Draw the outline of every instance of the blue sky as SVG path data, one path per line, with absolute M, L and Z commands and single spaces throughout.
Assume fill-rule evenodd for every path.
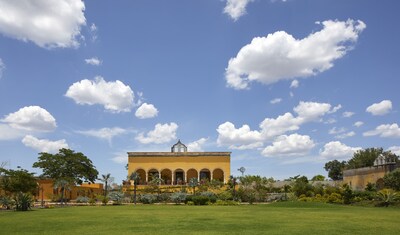
M 83 153 L 91 159 L 101 174 L 111 173 L 117 183 L 126 177 L 127 151 L 167 151 L 179 139 L 189 147 L 189 151 L 232 151 L 231 166 L 232 174 L 239 175 L 238 168 L 244 165 L 247 173 L 282 179 L 299 174 L 311 177 L 317 174 L 327 175 L 323 168 L 324 163 L 332 159 L 347 160 L 360 148 L 381 147 L 400 155 L 399 88 L 400 20 L 398 1 L 346 1 L 266 0 L 138 1 L 22 0 L 12 1 L 0 0 L 0 162 L 7 162 L 12 169 L 18 166 L 40 173 L 40 170 L 31 168 L 40 151 L 55 152 L 61 147 L 67 147 Z

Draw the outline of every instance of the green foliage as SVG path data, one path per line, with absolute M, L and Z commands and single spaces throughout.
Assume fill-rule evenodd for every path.
M 368 148 L 363 150 L 359 150 L 353 154 L 353 157 L 347 162 L 346 167 L 348 169 L 353 169 L 365 167 L 370 167 L 374 165 L 374 162 L 377 157 L 382 154 L 388 159 L 392 160 L 390 161 L 398 162 L 398 156 L 397 156 L 389 151 L 384 152 L 382 148 Z
M 298 176 L 294 178 L 294 182 L 292 184 L 292 192 L 298 197 L 303 194 L 308 197 L 312 197 L 314 195 L 313 188 L 313 187 L 309 182 L 306 176 Z
M 236 201 L 228 200 L 217 200 L 214 204 L 214 205 L 219 206 L 229 206 L 236 205 L 240 205 L 240 203 Z
M 84 196 L 78 196 L 76 200 L 77 203 L 88 203 L 90 199 L 88 197 Z
M 310 180 L 313 181 L 324 181 L 325 180 L 325 176 L 321 175 L 316 175 Z
M 190 178 L 189 183 L 189 188 L 190 186 L 193 190 L 193 194 L 195 194 L 195 190 L 199 183 L 197 178 L 193 177 L 194 178 Z
M 229 200 L 233 200 L 232 192 L 230 191 L 223 191 L 217 195 L 217 198 L 220 200 L 225 201 Z
M 104 187 L 104 196 L 108 196 L 107 195 L 109 184 L 111 184 L 113 180 L 113 176 L 112 178 L 110 173 L 106 174 L 102 174 L 102 178 L 100 179 L 103 183 L 104 181 L 105 186 Z
M 368 183 L 367 184 L 365 188 L 365 191 L 374 192 L 376 192 L 377 191 L 376 184 L 370 182 Z
M 324 167 L 325 170 L 328 171 L 328 177 L 332 179 L 333 180 L 342 180 L 343 178 L 343 170 L 346 164 L 346 162 L 345 161 L 339 162 L 338 160 L 334 160 L 326 163 Z
M 6 209 L 7 210 L 11 209 L 11 207 L 12 209 L 15 203 L 13 199 L 12 201 L 12 198 L 8 196 L 4 195 L 5 196 L 0 196 L 0 206 Z
M 187 195 L 188 194 L 180 192 L 177 192 L 173 193 L 170 197 L 171 201 L 172 201 L 176 204 L 180 204 L 184 202 L 185 202 Z
M 194 195 L 196 196 L 192 196 L 191 199 L 193 201 L 194 205 L 205 205 L 210 201 L 209 197 L 200 195 Z
M 215 194 L 215 193 L 208 191 L 206 192 L 202 192 L 201 191 L 200 196 L 204 196 L 209 198 L 209 202 L 214 203 L 216 202 L 217 198 Z
M 33 168 L 41 168 L 43 172 L 42 176 L 51 178 L 56 180 L 59 179 L 64 179 L 74 183 L 75 184 L 82 184 L 82 182 L 86 181 L 94 183 L 98 176 L 98 172 L 95 168 L 90 159 L 86 157 L 83 153 L 78 152 L 74 152 L 73 150 L 63 148 L 58 151 L 60 152 L 56 154 L 44 153 L 45 152 L 39 153 L 38 161 L 33 164 Z
M 15 170 L 0 168 L 0 176 L 1 174 L 0 183 L 0 189 L 4 190 L 6 193 L 13 194 L 21 192 L 23 193 L 27 193 L 36 194 L 37 192 L 37 182 L 34 176 L 33 177 L 34 173 L 31 173 L 24 169 Z
M 152 194 L 144 194 L 140 196 L 140 201 L 144 204 L 152 204 L 156 202 L 157 200 L 157 196 L 156 196 Z
M 350 186 L 346 184 L 343 187 L 342 198 L 343 196 L 343 203 L 346 204 L 351 204 L 352 200 L 354 197 L 353 191 L 352 190 Z
M 340 204 L 343 202 L 342 197 L 339 193 L 334 193 L 330 194 L 327 198 L 327 202 L 331 203 L 335 203 Z
M 114 191 L 115 192 L 110 192 L 108 196 L 109 199 L 112 200 L 114 205 L 118 205 L 122 204 L 122 202 L 124 198 L 124 194 L 122 192 L 118 192 Z
M 392 189 L 382 189 L 376 194 L 378 202 L 379 201 L 380 201 L 380 205 L 379 203 L 378 205 L 387 207 L 392 204 L 399 199 L 399 195 Z
M 18 211 L 26 211 L 30 209 L 31 209 L 32 204 L 34 201 L 32 195 L 28 193 L 24 193 L 20 192 L 14 196 L 15 205 L 15 209 Z
M 385 175 L 383 179 L 385 187 L 387 187 L 397 191 L 400 191 L 400 168 L 399 168 Z

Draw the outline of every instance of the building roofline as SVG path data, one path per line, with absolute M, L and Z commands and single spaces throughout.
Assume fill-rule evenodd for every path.
M 127 152 L 129 158 L 130 157 L 172 157 L 176 156 L 187 157 L 206 156 L 204 157 L 211 156 L 230 156 L 231 152 Z

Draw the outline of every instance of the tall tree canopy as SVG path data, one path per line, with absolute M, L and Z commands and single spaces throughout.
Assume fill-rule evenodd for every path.
M 60 152 L 56 154 L 44 153 L 45 152 L 39 153 L 38 161 L 33 164 L 33 168 L 41 168 L 43 172 L 42 176 L 51 178 L 55 180 L 62 179 L 72 182 L 76 184 L 82 184 L 82 182 L 89 182 L 94 183 L 99 173 L 98 172 L 92 163 L 93 162 L 82 153 L 78 152 L 74 152 L 73 150 L 63 148 L 58 151 Z
M 324 167 L 325 170 L 328 171 L 328 177 L 332 179 L 333 180 L 342 180 L 343 178 L 343 170 L 346 164 L 345 160 L 341 162 L 337 160 L 333 160 L 328 162 L 327 162 Z
M 0 167 L 0 189 L 3 189 L 5 192 L 13 194 L 18 193 L 27 193 L 36 194 L 37 190 L 37 183 L 33 173 L 31 173 L 24 169 L 15 170 L 9 169 L 7 169 Z
M 353 157 L 347 162 L 346 167 L 348 169 L 353 169 L 365 167 L 369 167 L 374 165 L 374 162 L 377 157 L 382 154 L 387 158 L 390 158 L 396 160 L 394 161 L 398 161 L 398 156 L 397 156 L 389 151 L 383 151 L 383 148 L 366 148 L 368 149 L 359 150 L 353 154 Z

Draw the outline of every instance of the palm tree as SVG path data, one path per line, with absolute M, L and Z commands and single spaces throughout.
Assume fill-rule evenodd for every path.
M 107 196 L 108 184 L 111 180 L 111 176 L 109 172 L 108 174 L 104 175 L 103 173 L 102 175 L 102 179 L 100 179 L 101 181 L 105 183 L 105 187 L 104 196 L 105 197 Z
M 191 178 L 190 178 L 189 182 L 189 186 L 192 187 L 193 191 L 193 196 L 195 193 L 195 189 L 197 185 L 198 187 L 198 179 L 195 177 Z
M 56 189 L 60 188 L 61 192 L 61 206 L 64 202 L 64 196 L 66 189 L 67 191 L 71 190 L 71 186 L 70 182 L 64 179 L 59 179 L 57 180 L 53 183 L 53 187 Z
M 129 177 L 129 179 L 134 181 L 134 203 L 136 206 L 136 193 L 137 185 L 140 179 L 140 175 L 136 172 L 133 172 Z

